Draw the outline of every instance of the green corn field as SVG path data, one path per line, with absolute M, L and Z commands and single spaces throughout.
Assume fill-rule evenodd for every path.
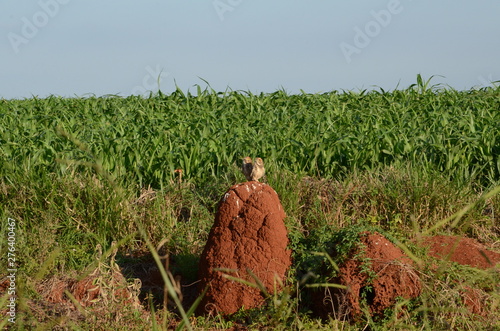
M 258 95 L 236 91 L 216 92 L 212 90 L 198 90 L 196 95 L 178 90 L 168 95 L 160 94 L 145 98 L 132 96 L 127 98 L 115 97 L 62 98 L 54 96 L 42 99 L 2 100 L 0 104 L 0 173 L 7 178 L 20 171 L 65 173 L 86 168 L 85 164 L 96 163 L 120 182 L 131 182 L 159 187 L 175 175 L 174 170 L 182 168 L 185 179 L 201 184 L 224 175 L 228 168 L 247 155 L 263 157 L 272 169 L 328 178 L 339 176 L 355 169 L 373 169 L 383 165 L 409 163 L 416 167 L 432 168 L 464 181 L 476 179 L 486 186 L 499 180 L 500 170 L 500 88 L 464 91 L 423 89 L 420 85 L 402 91 L 362 91 L 356 92 L 288 95 L 283 91 Z

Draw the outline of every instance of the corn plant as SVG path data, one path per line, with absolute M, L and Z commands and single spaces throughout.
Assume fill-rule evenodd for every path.
M 115 97 L 64 98 L 52 96 L 44 99 L 4 100 L 0 103 L 0 153 L 2 161 L 0 174 L 9 177 L 16 172 L 54 172 L 61 175 L 68 171 L 86 171 L 84 165 L 90 162 L 98 162 L 119 181 L 159 187 L 174 177 L 176 169 L 182 169 L 184 179 L 202 184 L 224 175 L 229 167 L 246 155 L 261 156 L 277 168 L 313 176 L 334 177 L 355 169 L 373 169 L 383 165 L 406 163 L 426 169 L 433 169 L 463 181 L 475 178 L 487 186 L 498 181 L 500 173 L 500 145 L 497 138 L 500 132 L 500 88 L 463 91 L 437 88 L 419 78 L 417 84 L 405 90 L 344 92 L 333 91 L 328 93 L 288 95 L 283 91 L 256 95 L 249 92 L 201 90 L 198 85 L 197 95 L 179 90 L 167 95 L 161 93 L 145 98 L 134 96 L 125 98 Z M 84 149 L 75 146 L 69 135 L 88 147 Z

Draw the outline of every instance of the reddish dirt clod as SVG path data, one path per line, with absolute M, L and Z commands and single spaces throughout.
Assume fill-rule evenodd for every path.
M 487 310 L 489 309 L 485 308 L 485 304 L 489 296 L 482 291 L 483 290 L 467 287 L 460 293 L 463 303 L 471 313 L 484 317 L 488 317 L 488 315 L 493 312 Z
M 228 279 L 225 275 L 256 283 L 251 273 L 260 280 L 268 292 L 273 293 L 274 289 L 279 288 L 287 270 L 291 264 L 290 252 L 287 248 L 288 241 L 286 228 L 284 224 L 285 213 L 276 192 L 268 185 L 253 181 L 232 186 L 220 201 L 214 224 L 210 232 L 208 241 L 200 259 L 200 287 L 201 291 L 208 285 L 208 290 L 199 308 L 200 313 L 212 313 L 233 314 L 241 308 L 247 309 L 256 307 L 262 304 L 264 299 L 259 289 L 251 287 L 233 279 Z
M 93 284 L 95 277 L 89 276 L 75 283 L 71 287 L 71 292 L 75 298 L 83 307 L 91 305 L 93 301 L 98 298 L 100 291 L 100 287 Z

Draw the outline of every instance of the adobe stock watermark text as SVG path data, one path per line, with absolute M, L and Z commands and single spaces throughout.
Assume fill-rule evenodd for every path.
M 348 64 L 352 62 L 353 56 L 361 54 L 362 50 L 369 46 L 373 39 L 380 35 L 384 29 L 386 29 L 391 23 L 394 16 L 402 13 L 404 8 L 400 0 L 389 0 L 385 8 L 370 11 L 370 15 L 372 19 L 361 26 L 357 25 L 353 27 L 354 35 L 351 42 L 342 41 L 339 45 L 340 49 L 345 59 Z
M 71 0 L 39 0 L 37 3 L 40 9 L 32 15 L 27 17 L 25 16 L 21 18 L 22 25 L 19 33 L 10 31 L 7 35 L 7 37 L 13 50 L 17 54 L 20 50 L 22 45 L 26 45 L 34 38 L 38 35 L 39 31 L 49 24 L 50 21 L 59 14 L 61 6 L 68 4 Z
M 17 225 L 15 220 L 11 218 L 7 218 L 7 230 L 6 234 L 7 250 L 7 267 L 6 265 L 8 283 L 7 292 L 8 296 L 7 303 L 7 318 L 10 324 L 14 324 L 16 320 L 17 306 L 17 285 L 16 287 L 17 264 L 16 257 L 17 259 L 16 246 L 16 227 Z

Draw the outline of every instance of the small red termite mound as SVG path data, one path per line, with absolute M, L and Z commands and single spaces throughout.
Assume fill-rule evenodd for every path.
M 102 304 L 107 305 L 111 303 L 117 303 L 130 305 L 136 308 L 140 308 L 140 302 L 138 298 L 139 287 L 129 284 L 119 269 L 111 272 L 100 272 L 97 268 L 93 273 L 80 280 L 69 278 L 52 277 L 44 281 L 39 287 L 39 292 L 48 303 L 59 304 L 69 303 L 70 301 L 65 292 L 68 291 L 82 307 L 89 307 L 95 305 Z
M 479 242 L 471 238 L 456 236 L 437 235 L 432 237 L 426 237 L 424 240 L 424 246 L 429 246 L 429 255 L 439 259 L 444 259 L 464 265 L 468 265 L 474 267 L 482 269 L 486 269 L 494 267 L 498 263 L 500 263 L 500 253 L 495 252 L 487 249 Z
M 379 233 L 362 232 L 359 238 L 360 242 L 348 255 L 347 259 L 339 266 L 338 276 L 332 278 L 329 282 L 345 286 L 347 288 L 322 291 L 319 296 L 316 292 L 316 310 L 322 318 L 329 316 L 339 318 L 347 317 L 357 319 L 362 315 L 361 302 L 364 299 L 372 316 L 379 316 L 383 314 L 384 310 L 391 307 L 395 304 L 398 297 L 408 299 L 418 297 L 421 292 L 421 281 L 413 267 L 413 261 L 409 258 L 397 247 Z
M 475 239 L 465 237 L 457 236 L 435 235 L 437 236 L 425 237 L 423 240 L 423 245 L 429 248 L 429 255 L 435 258 L 460 264 L 465 265 L 484 270 L 492 268 L 500 264 L 500 253 L 488 249 Z M 460 292 L 463 303 L 468 310 L 475 315 L 487 318 L 498 316 L 498 305 L 492 312 L 491 307 L 491 288 L 474 288 L 467 286 Z
M 264 298 L 259 289 L 243 284 L 240 280 L 256 284 L 258 279 L 269 293 L 273 293 L 275 289 L 279 289 L 286 272 L 291 264 L 291 252 L 287 248 L 288 240 L 287 231 L 283 221 L 286 216 L 277 194 L 269 185 L 255 181 L 251 181 L 233 186 L 225 193 L 220 202 L 214 223 L 210 232 L 208 240 L 200 259 L 199 271 L 201 292 L 207 287 L 207 291 L 198 309 L 198 313 L 221 313 L 225 315 L 235 313 L 241 308 L 249 309 L 260 306 L 264 302 Z
M 490 298 L 489 294 L 480 289 L 469 287 L 465 287 L 460 293 L 461 298 L 463 303 L 468 310 L 473 314 L 486 318 L 494 315 L 491 315 L 496 313 L 488 309 L 487 305 Z M 500 311 L 497 307 L 497 313 Z

